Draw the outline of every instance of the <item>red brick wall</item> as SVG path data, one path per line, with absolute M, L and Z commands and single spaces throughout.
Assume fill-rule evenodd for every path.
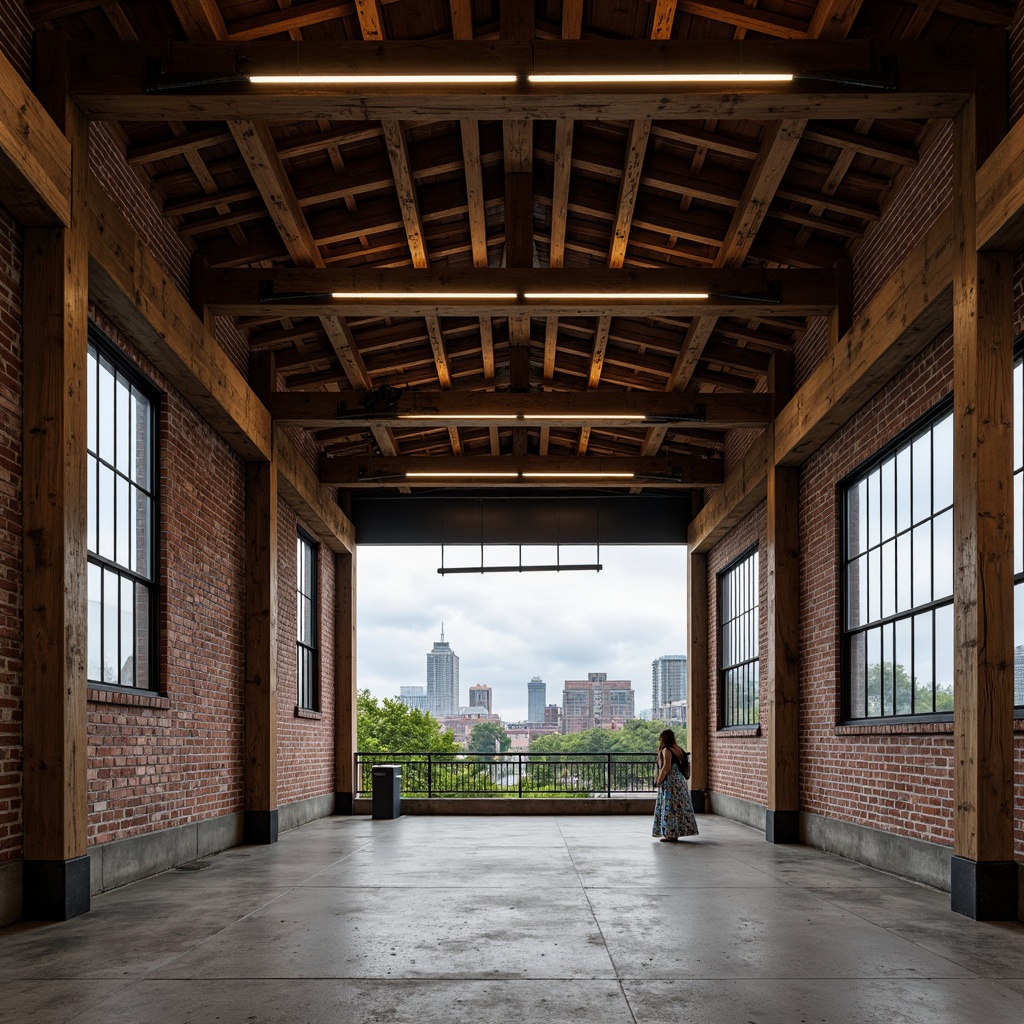
M 90 843 L 100 843 L 160 827 L 182 824 L 242 809 L 244 490 L 244 465 L 222 439 L 172 390 L 161 401 L 159 463 L 160 467 L 159 558 L 162 599 L 160 614 L 160 679 L 168 699 L 141 698 L 90 691 L 89 731 Z M 97 321 L 157 387 L 166 388 L 165 380 L 98 314 Z
M 1013 125 L 1024 115 L 1024 6 L 1018 5 L 1015 16 L 1009 27 L 1010 71 L 1010 120 Z
M 21 311 L 22 231 L 6 210 L 0 207 L 0 862 L 20 858 L 22 841 L 21 794 L 22 728 L 22 439 L 22 352 L 20 326 Z
M 297 527 L 301 524 L 308 534 L 312 532 L 283 501 L 278 504 L 278 670 L 277 674 L 278 712 L 278 801 L 280 805 L 334 792 L 334 603 L 335 581 L 333 552 L 323 544 L 318 550 L 318 584 L 319 612 L 317 630 L 320 658 L 320 718 L 296 714 L 297 694 L 296 644 L 297 629 L 296 568 Z
M 709 631 L 708 644 L 708 666 L 711 685 L 709 712 L 710 790 L 762 804 L 766 803 L 767 785 L 766 736 L 749 734 L 755 730 L 744 730 L 743 734 L 732 731 L 719 731 L 718 586 L 718 574 L 735 559 L 757 543 L 760 553 L 759 601 L 761 610 L 759 636 L 759 645 L 762 656 L 760 669 L 762 730 L 766 730 L 767 718 L 763 687 L 765 668 L 763 657 L 766 645 L 764 553 L 766 549 L 766 523 L 765 508 L 763 504 L 736 527 L 729 536 L 711 551 L 708 558 Z
M 0 51 L 26 81 L 30 79 L 32 58 L 32 26 L 27 17 L 23 0 L 0 0 Z

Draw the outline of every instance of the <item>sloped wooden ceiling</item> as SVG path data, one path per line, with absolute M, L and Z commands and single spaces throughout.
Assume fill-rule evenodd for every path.
M 266 120 L 231 116 L 195 100 L 195 90 L 167 91 L 151 107 L 161 118 L 119 120 L 128 162 L 147 179 L 166 217 L 196 256 L 214 312 L 234 317 L 254 353 L 273 353 L 280 386 L 273 411 L 280 422 L 310 430 L 324 458 L 321 478 L 335 486 L 391 488 L 414 457 L 442 458 L 446 472 L 467 464 L 480 473 L 597 464 L 638 472 L 630 487 L 702 487 L 719 481 L 726 429 L 765 425 L 772 413 L 769 371 L 781 376 L 814 316 L 848 317 L 849 253 L 876 220 L 899 175 L 914 166 L 940 105 L 890 104 L 879 117 L 831 118 L 829 85 L 819 97 L 767 121 L 718 116 L 683 117 L 673 104 L 621 105 L 605 117 L 588 116 L 586 104 L 567 103 L 554 117 L 532 117 L 513 102 L 474 109 L 433 99 L 419 117 L 413 86 L 389 116 L 359 116 L 283 118 L 268 101 Z M 29 0 L 26 7 L 37 28 L 59 28 L 83 48 L 84 74 L 104 89 L 113 53 L 99 44 L 184 42 L 263 43 L 428 43 L 432 59 L 443 60 L 451 41 L 524 45 L 578 40 L 613 62 L 630 41 L 784 44 L 802 40 L 924 41 L 951 52 L 978 31 L 1008 24 L 1012 2 L 829 0 L 679 0 L 566 2 L 251 0 Z M 713 272 L 712 303 L 491 303 L 419 301 L 338 303 L 323 294 L 326 271 L 337 271 L 329 291 L 483 289 L 509 287 L 522 291 L 606 289 L 693 290 L 691 271 Z M 92 94 L 81 101 L 94 118 L 137 109 Z M 937 82 L 947 70 L 936 56 L 929 69 Z M 646 423 L 615 418 L 651 409 Z M 314 272 L 287 278 L 285 268 Z M 505 419 L 480 419 L 497 409 Z

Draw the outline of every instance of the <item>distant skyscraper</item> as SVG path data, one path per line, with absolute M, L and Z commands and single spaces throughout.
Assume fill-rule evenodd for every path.
M 539 676 L 534 676 L 528 684 L 528 714 L 527 718 L 529 722 L 539 723 L 544 721 L 544 714 L 546 703 L 546 686 Z
M 652 711 L 656 718 L 665 719 L 664 706 L 686 700 L 687 663 L 685 655 L 664 655 L 652 661 Z
M 489 715 L 492 711 L 492 687 L 485 685 L 474 685 L 469 688 L 469 707 L 482 707 L 486 708 Z
M 459 658 L 452 650 L 449 643 L 444 640 L 443 624 L 442 623 L 441 640 L 433 644 L 433 650 L 427 654 L 427 708 L 431 714 L 438 717 L 457 714 L 460 703 L 459 698 Z
M 427 701 L 426 688 L 423 686 L 401 686 L 398 701 L 413 709 L 417 709 L 421 711 L 427 711 Z

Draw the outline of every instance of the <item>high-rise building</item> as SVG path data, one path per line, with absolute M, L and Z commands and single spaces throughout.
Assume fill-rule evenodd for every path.
M 559 726 L 561 718 L 561 707 L 556 704 L 548 704 L 544 710 L 544 724 L 551 726 Z
M 607 673 L 589 673 L 587 680 L 565 680 L 563 695 L 563 712 L 561 730 L 567 734 L 597 727 L 612 728 L 634 718 L 634 693 L 630 680 L 607 680 Z
M 409 708 L 424 711 L 428 711 L 427 700 L 427 692 L 425 686 L 401 686 L 398 701 L 404 704 Z
M 655 718 L 668 721 L 668 716 L 664 707 L 672 704 L 677 710 L 681 701 L 685 705 L 686 698 L 687 664 L 686 655 L 664 655 L 652 661 L 652 710 Z M 678 709 L 675 715 L 678 721 Z
M 492 687 L 485 685 L 474 685 L 469 688 L 469 707 L 485 707 L 489 715 L 492 711 Z
M 433 650 L 427 654 L 427 707 L 429 712 L 436 717 L 456 715 L 459 707 L 459 658 L 445 640 L 442 623 L 441 640 L 433 644 Z
M 527 721 L 539 723 L 544 722 L 544 711 L 546 703 L 546 686 L 539 676 L 534 676 L 528 684 L 528 710 Z

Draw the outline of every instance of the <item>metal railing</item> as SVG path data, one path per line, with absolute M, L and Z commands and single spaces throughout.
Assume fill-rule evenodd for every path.
M 656 764 L 655 754 L 592 753 L 587 754 L 543 753 L 500 753 L 356 752 L 355 762 L 359 796 L 368 796 L 372 788 L 372 767 L 381 764 L 396 764 L 402 767 L 402 795 L 410 797 L 604 797 L 653 793 Z

